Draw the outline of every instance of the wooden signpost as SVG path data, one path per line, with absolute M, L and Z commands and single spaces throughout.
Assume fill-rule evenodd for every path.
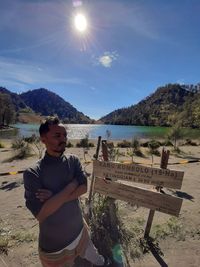
M 116 180 L 133 182 L 151 185 L 155 185 L 159 189 L 163 187 L 178 189 L 181 189 L 184 173 L 185 172 L 166 169 L 168 164 L 169 152 L 163 151 L 161 161 L 160 168 L 156 168 L 148 167 L 136 164 L 123 164 L 114 162 L 94 160 L 93 165 L 93 174 L 95 178 L 94 191 L 108 196 L 112 198 L 117 199 L 150 209 L 149 217 L 145 231 L 145 236 L 146 238 L 149 234 L 155 211 L 159 211 L 170 215 L 177 216 L 179 215 L 182 204 L 182 200 L 181 198 L 148 189 L 123 184 Z
M 181 189 L 184 174 L 185 173 L 181 171 L 177 171 L 166 169 L 148 167 L 136 164 L 123 164 L 114 162 L 94 161 L 93 164 L 93 168 L 94 176 L 113 180 L 125 180 L 133 182 L 148 184 L 158 186 L 164 186 L 162 187 Z
M 158 192 L 150 191 L 150 190 L 137 187 L 133 186 L 129 186 L 124 184 L 119 183 L 105 180 L 100 178 L 95 179 L 94 191 L 111 197 L 117 199 L 121 200 L 126 201 L 133 204 L 162 212 L 166 213 L 171 215 L 178 216 L 181 208 L 182 203 L 182 199 L 180 198 Z

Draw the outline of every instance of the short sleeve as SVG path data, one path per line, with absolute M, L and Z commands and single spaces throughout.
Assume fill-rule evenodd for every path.
M 74 157 L 75 165 L 75 177 L 77 180 L 79 184 L 80 185 L 84 184 L 87 185 L 87 178 L 85 173 L 82 168 L 82 166 L 79 159 L 77 158 L 79 157 Z
M 43 204 L 42 203 L 38 198 L 37 200 L 35 193 L 36 195 L 37 190 L 42 188 L 38 173 L 33 169 L 30 168 L 25 171 L 23 175 L 24 184 L 25 192 L 24 194 L 26 207 L 30 210 L 32 214 L 36 217 L 40 210 Z

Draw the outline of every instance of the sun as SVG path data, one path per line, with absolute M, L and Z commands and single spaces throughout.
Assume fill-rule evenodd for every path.
M 82 33 L 86 32 L 88 25 L 87 20 L 85 15 L 81 14 L 77 14 L 74 19 L 74 23 L 76 30 L 77 30 Z

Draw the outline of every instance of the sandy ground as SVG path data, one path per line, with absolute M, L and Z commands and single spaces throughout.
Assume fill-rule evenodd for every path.
M 135 260 L 131 265 L 135 267 L 149 267 L 164 266 L 177 267 L 181 266 L 194 267 L 200 266 L 200 176 L 200 162 L 186 164 L 169 165 L 177 162 L 181 163 L 183 159 L 189 159 L 200 158 L 200 146 L 184 146 L 180 149 L 185 152 L 178 156 L 171 154 L 169 160 L 168 168 L 178 170 L 182 170 L 185 172 L 182 189 L 177 192 L 183 199 L 183 203 L 178 221 L 179 228 L 174 236 L 169 234 L 159 240 L 159 248 L 162 253 L 160 255 L 153 249 L 148 253 Z M 22 174 L 16 174 L 14 175 L 1 175 L 0 180 L 0 267 L 17 267 L 21 266 L 26 267 L 41 267 L 38 259 L 37 246 L 37 237 L 38 231 L 37 222 L 26 208 L 24 204 L 24 200 L 23 196 L 24 192 Z M 9 161 L 8 160 L 13 154 L 9 141 L 3 141 L 5 147 L 0 149 L 0 173 L 23 170 L 33 164 L 38 159 L 37 154 L 26 159 Z M 136 209 L 125 202 L 120 202 L 119 205 L 122 219 L 127 226 L 131 227 L 138 218 L 142 219 L 146 222 L 150 210 L 143 208 Z M 66 150 L 66 153 L 72 153 L 78 155 L 87 173 L 92 174 L 92 163 L 85 162 L 82 148 L 71 148 Z M 171 216 L 156 211 L 153 224 L 164 227 Z M 151 163 L 151 157 L 147 155 L 145 159 L 134 157 L 135 162 Z M 85 158 L 90 162 L 95 152 L 95 148 L 89 150 Z M 154 163 L 160 164 L 160 157 L 154 157 Z M 131 160 L 126 156 L 120 156 L 118 160 Z M 9 243 L 5 246 L 2 244 L 4 239 L 9 239 Z M 126 149 L 120 149 L 120 152 L 126 152 Z

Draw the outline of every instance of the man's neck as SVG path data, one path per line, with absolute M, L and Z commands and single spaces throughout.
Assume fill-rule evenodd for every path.
M 52 151 L 48 151 L 47 149 L 46 153 L 50 156 L 55 157 L 61 157 L 63 153 Z

